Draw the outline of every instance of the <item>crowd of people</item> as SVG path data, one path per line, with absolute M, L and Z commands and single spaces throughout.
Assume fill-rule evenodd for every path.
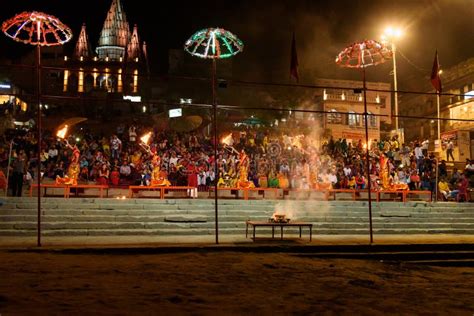
M 112 135 L 99 135 L 84 130 L 79 134 L 62 141 L 51 133 L 45 133 L 39 163 L 36 155 L 37 145 L 35 134 L 31 131 L 13 138 L 13 153 L 9 164 L 9 143 L 5 135 L 0 147 L 0 162 L 3 170 L 10 166 L 10 186 L 12 195 L 20 197 L 23 183 L 33 181 L 36 177 L 37 164 L 41 163 L 42 177 L 54 181 L 68 181 L 91 182 L 113 186 L 150 185 L 194 186 L 203 191 L 218 181 L 218 186 L 231 187 L 249 186 L 305 189 L 322 188 L 367 189 L 370 181 L 371 190 L 389 189 L 394 190 L 427 190 L 435 192 L 437 181 L 441 199 L 455 199 L 459 194 L 468 191 L 470 177 L 474 174 L 474 162 L 468 161 L 464 170 L 455 169 L 449 172 L 445 160 L 437 162 L 434 155 L 428 152 L 429 144 L 428 140 L 400 143 L 397 136 L 384 140 L 372 140 L 369 145 L 369 165 L 367 169 L 366 144 L 361 140 L 350 142 L 345 139 L 331 139 L 320 144 L 319 138 L 270 130 L 246 128 L 227 132 L 218 139 L 218 156 L 214 156 L 214 138 L 198 132 L 182 133 L 155 130 L 150 133 L 150 137 L 145 144 L 139 137 L 148 131 L 136 125 L 125 126 L 120 125 Z M 217 158 L 218 174 L 213 171 Z

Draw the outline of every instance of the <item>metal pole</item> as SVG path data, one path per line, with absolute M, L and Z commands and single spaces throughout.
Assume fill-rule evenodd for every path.
M 369 216 L 370 241 L 371 245 L 373 242 L 373 237 L 372 214 L 371 191 L 370 167 L 369 145 L 368 122 L 367 102 L 366 89 L 366 78 L 365 67 L 364 64 L 362 68 L 363 70 L 363 80 L 364 102 L 364 107 L 365 127 L 366 149 L 366 157 L 368 188 L 368 194 Z
M 13 138 L 10 142 L 9 152 L 7 166 L 6 183 L 5 192 L 5 196 L 9 195 L 8 194 L 8 190 L 10 170 L 11 157 L 13 142 Z
M 397 136 L 398 134 L 399 127 L 398 108 L 398 98 L 397 77 L 396 58 L 396 47 L 394 43 L 392 41 L 393 60 L 393 65 L 394 85 L 394 92 L 395 112 L 395 125 Z
M 438 90 L 437 97 L 437 136 L 438 142 L 441 139 L 440 134 L 440 94 Z M 441 146 L 441 144 L 438 145 Z
M 37 139 L 38 143 L 37 166 L 37 185 L 38 183 L 37 192 L 37 246 L 41 248 L 41 127 L 41 66 L 40 62 L 41 56 L 41 49 L 39 43 L 36 50 L 37 52 L 37 97 L 38 109 L 37 122 Z
M 213 116 L 214 138 L 214 156 L 215 180 L 214 178 L 215 184 L 215 188 L 214 186 L 215 194 L 215 240 L 216 244 L 219 244 L 218 217 L 218 181 L 219 177 L 218 172 L 218 161 L 217 163 L 218 155 L 218 143 L 217 120 L 217 111 L 216 88 L 216 59 L 212 59 L 212 100 Z
M 437 202 L 438 200 L 438 181 L 439 175 L 438 171 L 439 167 L 438 163 L 438 159 L 436 157 L 435 162 L 436 169 L 435 186 L 435 197 L 434 201 Z

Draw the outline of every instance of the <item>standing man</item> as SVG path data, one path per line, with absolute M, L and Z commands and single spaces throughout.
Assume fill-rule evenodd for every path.
M 449 140 L 448 145 L 447 143 L 446 153 L 447 159 L 445 160 L 449 161 L 449 157 L 451 157 L 453 162 L 454 162 L 453 149 L 454 151 L 454 145 L 452 141 L 453 140 Z
M 418 143 L 415 144 L 414 154 L 416 159 L 417 167 L 418 171 L 420 171 L 421 167 L 423 164 L 424 156 L 422 150 L 422 149 Z
M 120 158 L 120 154 L 122 147 L 122 143 L 120 139 L 115 135 L 113 135 L 110 141 L 111 153 L 112 160 L 113 159 L 118 159 Z
M 425 157 L 428 157 L 429 141 L 429 139 L 425 139 L 422 143 L 422 152 Z
M 17 158 L 13 163 L 12 168 L 12 195 L 15 196 L 21 197 L 22 193 L 23 181 L 27 166 L 27 158 L 25 153 L 24 150 L 20 150 L 20 152 Z

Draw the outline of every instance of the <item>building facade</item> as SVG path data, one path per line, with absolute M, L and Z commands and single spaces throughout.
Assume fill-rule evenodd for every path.
M 361 81 L 341 80 L 319 79 L 317 85 L 328 88 L 322 89 L 322 93 L 316 97 L 316 106 L 317 110 L 326 112 L 321 118 L 320 124 L 324 130 L 324 134 L 332 136 L 335 139 L 343 138 L 349 141 L 357 141 L 361 140 L 365 143 L 365 128 L 364 103 L 362 85 Z M 391 124 L 391 111 L 390 84 L 379 82 L 367 82 L 367 102 L 369 140 L 380 140 L 384 133 L 381 130 L 382 123 Z
M 430 149 L 439 153 L 441 158 L 446 159 L 445 149 L 450 140 L 454 145 L 454 150 L 453 155 L 456 161 L 463 161 L 474 156 L 474 58 L 471 58 L 452 67 L 443 70 L 441 77 L 443 91 L 440 97 L 440 131 L 441 141 L 436 146 L 432 146 Z M 404 119 L 404 126 L 405 134 L 411 140 L 430 139 L 433 145 L 437 137 L 437 100 L 435 92 L 432 87 L 423 90 L 434 94 L 417 95 L 407 96 L 400 107 L 402 115 L 415 116 L 418 118 Z

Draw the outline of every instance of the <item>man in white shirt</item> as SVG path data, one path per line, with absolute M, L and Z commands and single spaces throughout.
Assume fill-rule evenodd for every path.
M 447 156 L 446 160 L 449 161 L 450 156 L 451 157 L 453 162 L 454 162 L 453 149 L 454 151 L 454 145 L 452 141 L 453 140 L 449 140 L 448 144 L 447 145 L 446 152 L 446 156 Z
M 422 149 L 418 143 L 415 146 L 414 152 L 417 164 L 418 171 L 423 163 L 424 156 L 422 150 Z
M 425 157 L 429 156 L 428 155 L 429 143 L 429 139 L 425 139 L 422 143 L 422 152 Z
M 58 155 L 58 151 L 55 147 L 51 147 L 48 152 L 48 156 L 50 161 L 55 161 Z

